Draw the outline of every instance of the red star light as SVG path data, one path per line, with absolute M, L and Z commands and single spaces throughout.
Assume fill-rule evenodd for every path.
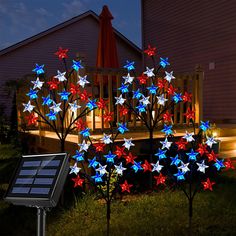
M 115 154 L 116 154 L 118 158 L 120 158 L 125 155 L 126 155 L 125 150 L 124 152 L 125 147 L 120 147 L 116 145 L 116 149 L 114 153 Z
M 211 161 L 212 161 L 216 162 L 218 155 L 217 153 L 216 155 L 212 149 L 211 153 L 208 153 L 207 155 L 209 163 Z
M 107 101 L 103 100 L 105 99 L 100 98 L 97 102 L 97 105 L 99 109 L 104 109 L 106 107 Z
M 103 152 L 104 150 L 104 148 L 106 144 L 102 143 L 98 142 L 100 143 L 96 143 L 92 145 L 94 146 L 96 150 L 94 151 L 99 152 Z
M 184 113 L 184 117 L 185 115 L 187 119 L 190 120 L 190 119 L 194 120 L 195 118 L 195 111 L 190 109 L 189 106 L 186 113 Z
M 224 166 L 226 167 L 226 170 L 231 169 L 235 169 L 235 168 L 232 161 L 230 159 L 226 159 L 224 162 Z
M 109 122 L 113 120 L 113 116 L 114 112 L 110 112 L 106 111 L 106 112 L 103 116 L 105 122 Z
M 165 87 L 166 85 L 166 83 L 167 81 L 160 78 L 158 80 L 158 84 L 157 85 L 159 89 L 161 89 Z
M 151 172 L 152 170 L 152 168 L 150 164 L 146 159 L 145 161 L 142 165 L 142 167 L 144 171 L 144 172 L 149 171 Z
M 119 108 L 119 112 L 121 117 L 127 115 L 128 113 L 128 109 L 126 107 L 122 106 Z
M 199 144 L 199 147 L 196 151 L 200 153 L 201 156 L 205 155 L 203 154 L 208 154 L 207 147 L 207 145 L 201 144 Z
M 89 94 L 88 95 L 87 90 L 83 90 L 83 91 L 79 93 L 80 97 L 82 101 L 86 101 L 87 102 L 89 98 L 90 96 L 91 98 L 91 94 Z
M 50 90 L 54 90 L 58 89 L 58 84 L 60 83 L 57 79 L 53 78 L 52 80 L 47 82 L 48 86 L 49 84 L 49 88 Z
M 156 47 L 151 47 L 149 44 L 148 47 L 145 51 L 144 49 L 144 53 L 145 53 L 149 56 L 151 57 L 152 56 L 156 55 Z
M 84 179 L 80 178 L 80 176 L 75 177 L 77 178 L 72 178 L 72 180 L 74 183 L 74 188 L 78 186 L 82 187 L 83 183 L 84 183 Z
M 83 121 L 81 117 L 79 120 L 75 122 L 76 129 L 79 130 L 84 130 L 85 129 L 87 125 L 86 126 L 86 122 Z
M 184 102 L 191 102 L 192 96 L 192 94 L 185 92 L 183 96 L 182 97 Z
M 156 180 L 156 185 L 158 186 L 160 184 L 165 184 L 165 182 L 167 178 L 166 176 L 162 175 L 162 174 L 161 172 L 158 176 L 154 176 L 154 177 Z
M 166 113 L 163 114 L 163 118 L 164 122 L 171 122 L 172 118 L 170 118 L 174 115 L 172 114 L 170 114 L 167 110 Z
M 31 114 L 28 116 L 26 116 L 27 124 L 29 125 L 33 125 L 37 124 L 37 122 L 38 116 L 33 115 L 35 114 Z
M 186 150 L 186 146 L 188 142 L 186 140 L 185 142 L 183 138 L 181 138 L 179 142 L 175 142 L 178 147 L 178 150 Z
M 138 80 L 140 84 L 146 84 L 147 82 L 148 77 L 144 74 L 140 75 L 142 76 L 137 77 Z
M 130 193 L 130 189 L 133 185 L 132 184 L 128 184 L 127 180 L 124 180 L 126 181 L 122 184 L 120 184 L 120 186 L 122 190 L 122 192 L 126 192 L 125 191 L 129 193 Z
M 68 55 L 67 54 L 69 50 L 68 49 L 64 49 L 61 47 L 59 47 L 58 51 L 55 53 L 56 57 L 57 55 L 60 60 L 61 60 L 65 58 L 68 58 Z
M 75 95 L 79 93 L 79 89 L 78 86 L 72 83 L 70 85 L 70 89 L 69 90 L 72 95 Z
M 167 89 L 167 93 L 170 95 L 174 95 L 174 93 L 178 90 L 172 86 L 172 84 L 170 84 L 170 85 Z
M 209 178 L 206 178 L 208 179 L 204 182 L 201 182 L 203 185 L 204 190 L 210 189 L 208 190 L 213 191 L 212 187 L 215 183 L 216 182 L 211 182 Z
M 134 160 L 138 157 L 136 156 L 132 156 L 134 155 L 130 152 L 129 151 L 128 155 L 124 156 L 125 160 L 126 160 L 126 164 L 130 163 L 134 164 Z

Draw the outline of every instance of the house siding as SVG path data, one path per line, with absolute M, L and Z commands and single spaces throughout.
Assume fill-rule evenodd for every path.
M 77 53 L 83 57 L 84 57 L 84 64 L 88 66 L 96 66 L 96 60 L 99 28 L 99 23 L 93 16 L 87 16 L 74 23 L 46 35 L 16 49 L 0 56 L 0 95 L 1 93 L 0 103 L 5 104 L 7 107 L 6 112 L 9 116 L 11 107 L 6 105 L 11 103 L 4 85 L 8 81 L 22 78 L 24 75 L 32 73 L 32 69 L 35 67 L 35 63 L 44 64 L 47 76 L 52 76 L 57 74 L 57 70 L 63 71 L 64 69 L 63 63 L 57 59 L 54 53 L 58 50 L 59 46 L 69 49 L 68 67 L 71 67 L 72 63 L 72 59 L 76 58 Z M 124 40 L 116 35 L 117 41 L 117 46 L 119 61 L 122 66 L 127 59 L 131 59 L 137 61 L 138 66 L 141 66 L 141 53 L 136 50 Z
M 203 113 L 204 119 L 208 119 L 217 122 L 236 122 L 236 112 L 235 105 L 236 95 L 235 91 L 236 87 L 236 78 L 235 80 L 236 69 L 235 65 L 236 61 L 236 45 L 235 41 L 236 37 L 236 2 L 232 0 L 227 0 L 215 1 L 211 0 L 201 1 L 193 0 L 195 1 L 182 0 L 176 1 L 142 0 L 142 6 L 143 48 L 146 48 L 148 44 L 156 45 L 159 56 L 169 57 L 171 66 L 168 70 L 172 70 L 176 73 L 192 72 L 197 64 L 201 65 L 204 71 L 203 92 Z M 209 70 L 209 63 L 215 62 L 215 70 Z M 145 57 L 145 64 L 150 66 L 150 62 Z

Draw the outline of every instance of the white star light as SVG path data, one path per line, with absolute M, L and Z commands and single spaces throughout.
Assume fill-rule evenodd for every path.
M 210 166 L 205 165 L 205 161 L 204 160 L 200 163 L 195 163 L 198 165 L 198 169 L 197 170 L 203 173 L 205 173 L 205 169 L 209 167 Z
M 23 103 L 24 108 L 23 112 L 27 111 L 31 113 L 33 110 L 35 106 L 31 105 L 31 101 L 30 100 L 27 104 Z
M 143 96 L 143 98 L 139 101 L 142 103 L 144 104 L 142 105 L 148 106 L 146 105 L 150 104 L 149 98 L 151 97 L 149 96 L 147 97 Z
M 76 83 L 78 84 L 82 87 L 84 88 L 86 84 L 89 84 L 90 82 L 86 80 L 87 76 L 86 74 L 84 77 L 79 76 L 79 81 Z
M 157 171 L 159 173 L 163 167 L 163 165 L 161 165 L 160 166 L 159 161 L 157 161 L 156 164 L 152 163 L 151 164 L 153 167 L 152 172 Z
M 88 149 L 90 145 L 91 144 L 86 143 L 84 139 L 83 142 L 83 143 L 77 145 L 80 147 L 79 153 L 80 152 L 85 151 L 86 153 Z
M 179 170 L 180 168 L 182 172 L 185 173 L 191 170 L 188 168 L 189 163 L 186 163 L 186 164 L 182 162 L 181 166 L 178 167 Z
M 118 165 L 114 165 L 116 170 L 115 170 L 117 174 L 122 176 L 123 175 L 123 171 L 124 171 L 128 168 L 124 168 L 122 165 L 122 161 L 120 164 L 121 165 L 116 166 Z
M 54 77 L 58 79 L 58 81 L 62 82 L 67 80 L 65 76 L 66 72 L 61 73 L 58 69 L 57 71 L 57 75 L 55 76 Z
M 146 71 L 144 72 L 143 73 L 147 75 L 149 77 L 155 76 L 154 72 L 153 74 L 154 68 L 150 69 L 151 68 L 146 67 Z
M 40 81 L 38 77 L 37 77 L 36 81 L 32 81 L 30 82 L 34 84 L 33 90 L 34 89 L 38 88 L 41 89 L 42 87 L 44 82 Z
M 163 106 L 166 104 L 164 103 L 168 101 L 169 100 L 165 98 L 163 93 L 161 96 L 157 96 L 158 102 L 157 103 Z
M 99 175 L 103 175 L 107 173 L 106 167 L 108 166 L 106 165 L 102 166 L 99 162 L 99 168 L 98 168 L 95 170 L 101 174 Z
M 165 79 L 170 83 L 172 79 L 176 79 L 175 78 L 173 75 L 173 71 L 172 71 L 169 73 L 165 71 L 166 76 L 163 78 Z
M 161 145 L 162 143 L 162 148 L 160 149 L 164 149 L 165 148 L 169 149 L 172 143 L 173 142 L 168 142 L 167 138 L 165 138 L 165 141 L 160 141 Z
M 128 139 L 124 138 L 125 143 L 121 146 L 125 146 L 125 148 L 127 148 L 129 150 L 131 146 L 135 146 L 136 145 L 132 143 L 132 138 Z
M 69 174 L 72 174 L 73 173 L 77 175 L 81 169 L 82 168 L 77 167 L 77 163 L 75 163 L 74 166 L 70 166 L 70 170 L 71 169 Z
M 103 136 L 104 137 L 99 140 L 103 141 L 105 144 L 109 144 L 114 142 L 111 140 L 111 135 L 106 135 L 104 132 Z
M 53 107 L 52 105 L 49 109 L 53 110 L 55 112 L 53 113 L 57 113 L 61 111 L 62 111 L 60 107 L 61 103 L 56 104 L 53 100 Z
M 121 94 L 119 97 L 115 97 L 116 101 L 115 105 L 117 105 L 118 104 L 123 105 L 123 103 L 124 103 L 126 99 L 123 98 Z
M 187 130 L 185 136 L 183 136 L 184 140 L 185 138 L 187 142 L 191 142 L 196 140 L 192 137 L 194 135 L 193 131 L 192 133 L 188 133 Z
M 79 107 L 80 109 L 81 107 L 79 104 L 78 106 L 76 101 L 73 103 L 69 103 L 70 107 L 70 110 L 75 113 Z
M 129 73 L 128 72 L 127 76 L 123 76 L 123 77 L 125 80 L 124 84 L 128 84 L 126 83 L 132 84 L 132 83 L 134 79 L 134 77 L 131 77 Z
M 213 138 L 215 137 L 208 137 L 207 135 L 207 139 L 206 143 L 211 149 L 212 147 L 212 145 L 217 143 L 215 139 Z

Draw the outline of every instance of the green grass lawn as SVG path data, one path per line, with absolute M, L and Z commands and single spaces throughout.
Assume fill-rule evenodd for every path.
M 187 235 L 188 231 L 188 202 L 182 191 L 176 191 L 167 190 L 150 194 L 130 195 L 124 196 L 122 200 L 117 200 L 112 203 L 111 224 L 111 235 L 132 235 L 130 236 L 139 235 L 168 235 Z M 193 235 L 236 235 L 236 171 L 229 171 L 222 174 L 218 181 L 217 185 L 213 186 L 214 192 L 209 191 L 197 193 L 194 203 L 193 220 Z M 79 236 L 80 235 L 105 235 L 106 225 L 106 210 L 103 202 L 96 200 L 94 195 L 87 195 L 77 201 L 77 205 L 65 208 L 57 207 L 48 213 L 47 222 L 47 234 L 52 236 L 61 235 Z M 36 209 L 32 209 L 18 206 L 13 206 L 0 199 L 0 235 L 14 236 L 21 235 L 25 236 L 30 235 L 36 235 Z M 7 146 L 0 146 L 0 197 L 2 198 L 19 156 L 19 152 L 11 147 Z

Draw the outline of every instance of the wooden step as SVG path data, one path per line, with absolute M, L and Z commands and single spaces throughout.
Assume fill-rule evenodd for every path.
M 217 130 L 217 135 L 221 137 L 227 137 L 236 136 L 236 124 L 216 124 L 217 129 L 216 132 Z
M 227 137 L 221 137 L 217 138 L 220 140 L 220 149 L 223 153 L 223 151 L 236 150 L 236 136 L 229 136 Z

